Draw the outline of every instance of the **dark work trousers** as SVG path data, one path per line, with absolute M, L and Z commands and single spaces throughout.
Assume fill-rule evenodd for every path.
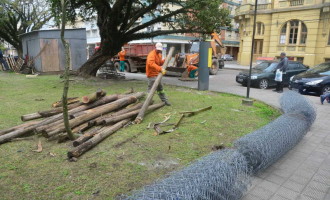
M 160 97 L 161 101 L 166 102 L 167 100 L 167 98 L 163 89 L 163 86 L 161 82 L 160 82 L 157 88 L 158 96 Z M 152 78 L 148 78 L 148 91 L 149 93 L 156 79 L 156 77 L 150 77 Z
M 279 82 L 281 81 L 276 81 L 276 85 L 277 83 L 276 87 L 276 91 L 283 91 L 283 81 Z

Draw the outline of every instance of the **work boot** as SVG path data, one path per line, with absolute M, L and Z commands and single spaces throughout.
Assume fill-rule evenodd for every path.
M 278 90 L 276 89 L 271 90 L 274 92 L 278 92 Z
M 171 106 L 171 103 L 167 100 L 165 101 L 164 102 L 166 106 Z
M 323 103 L 325 100 L 326 99 L 325 96 L 321 95 L 320 98 L 321 103 L 323 106 Z

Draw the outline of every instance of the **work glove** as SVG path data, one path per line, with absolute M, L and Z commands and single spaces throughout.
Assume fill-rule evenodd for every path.
M 166 70 L 164 69 L 162 69 L 161 72 L 164 76 L 166 74 Z

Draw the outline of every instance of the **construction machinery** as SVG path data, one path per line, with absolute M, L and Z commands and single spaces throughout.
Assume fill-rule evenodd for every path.
M 199 61 L 199 42 L 201 41 L 193 41 L 193 42 L 190 49 L 190 53 L 182 53 L 176 54 L 174 59 L 173 66 L 166 69 L 169 75 L 178 75 L 182 77 L 183 78 L 187 78 L 188 74 L 187 70 L 190 65 L 193 65 L 198 67 Z M 212 33 L 211 36 L 210 45 L 212 49 L 212 65 L 209 71 L 210 75 L 215 75 L 218 71 L 224 67 L 224 60 L 220 57 L 225 54 L 226 50 L 226 48 L 222 43 L 217 33 Z

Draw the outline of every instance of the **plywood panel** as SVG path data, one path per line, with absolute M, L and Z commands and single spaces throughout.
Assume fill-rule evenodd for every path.
M 44 51 L 43 51 L 41 55 L 42 61 L 42 72 L 49 72 L 56 71 L 60 71 L 59 60 L 59 54 L 58 39 L 41 39 L 40 44 L 40 49 L 42 49 L 44 45 L 48 44 Z

